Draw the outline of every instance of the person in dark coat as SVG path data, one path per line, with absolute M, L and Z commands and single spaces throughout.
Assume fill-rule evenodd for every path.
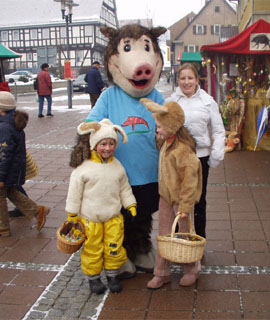
M 2 90 L 0 93 L 0 237 L 5 237 L 10 236 L 11 232 L 10 231 L 9 216 L 7 204 L 7 198 L 26 216 L 31 220 L 34 216 L 37 220 L 37 230 L 40 231 L 43 227 L 46 221 L 46 217 L 50 210 L 48 207 L 38 205 L 33 201 L 27 197 L 21 192 L 17 190 L 16 186 L 20 186 L 25 183 L 26 165 L 26 155 L 25 136 L 24 129 L 26 126 L 29 118 L 28 113 L 16 110 L 16 103 L 14 97 L 11 93 Z
M 37 90 L 39 98 L 39 110 L 38 117 L 40 118 L 44 117 L 43 112 L 44 99 L 46 98 L 48 104 L 47 109 L 47 116 L 51 117 L 54 115 L 51 113 L 52 99 L 52 83 L 50 74 L 48 72 L 49 66 L 46 62 L 41 65 L 41 70 L 38 74 L 37 79 L 37 84 L 38 89 Z
M 102 79 L 99 69 L 100 69 L 100 63 L 96 60 L 92 65 L 92 66 L 88 71 L 84 78 L 85 82 L 87 82 L 88 85 L 86 91 L 90 96 L 91 108 L 93 108 L 94 107 L 96 102 L 102 91 L 105 87 L 105 83 Z

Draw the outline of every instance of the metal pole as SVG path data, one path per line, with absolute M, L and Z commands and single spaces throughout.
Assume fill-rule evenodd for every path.
M 65 16 L 66 22 L 66 45 L 67 55 L 67 59 L 70 60 L 69 43 L 69 25 L 68 27 L 69 21 L 69 16 L 67 15 Z M 71 80 L 70 78 L 67 82 L 67 86 L 68 100 L 68 108 L 72 109 L 72 85 Z

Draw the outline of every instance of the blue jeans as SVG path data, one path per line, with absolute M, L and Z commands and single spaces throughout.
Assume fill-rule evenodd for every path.
M 52 98 L 51 95 L 39 95 L 39 115 L 42 115 L 43 112 L 44 98 L 46 98 L 48 104 L 47 109 L 47 115 L 51 113 Z

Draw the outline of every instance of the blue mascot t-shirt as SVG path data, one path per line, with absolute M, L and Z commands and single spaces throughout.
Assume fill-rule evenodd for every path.
M 119 136 L 119 143 L 115 151 L 115 156 L 123 165 L 128 175 L 129 181 L 132 186 L 149 184 L 158 181 L 158 151 L 156 147 L 155 132 L 155 122 L 151 112 L 147 110 L 145 106 L 139 102 L 139 99 L 130 96 L 117 86 L 112 86 L 105 90 L 98 99 L 93 109 L 87 117 L 86 122 L 93 121 L 100 121 L 105 118 L 110 119 L 113 123 L 122 127 L 128 136 L 128 144 L 123 144 L 121 140 L 121 136 Z M 164 105 L 164 97 L 154 88 L 146 97 L 161 105 Z

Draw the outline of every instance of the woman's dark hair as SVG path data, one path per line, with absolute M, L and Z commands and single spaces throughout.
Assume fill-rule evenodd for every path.
M 29 116 L 27 112 L 21 111 L 16 110 L 14 113 L 15 119 L 15 125 L 16 129 L 20 131 L 24 129 L 27 125 L 29 118 Z

